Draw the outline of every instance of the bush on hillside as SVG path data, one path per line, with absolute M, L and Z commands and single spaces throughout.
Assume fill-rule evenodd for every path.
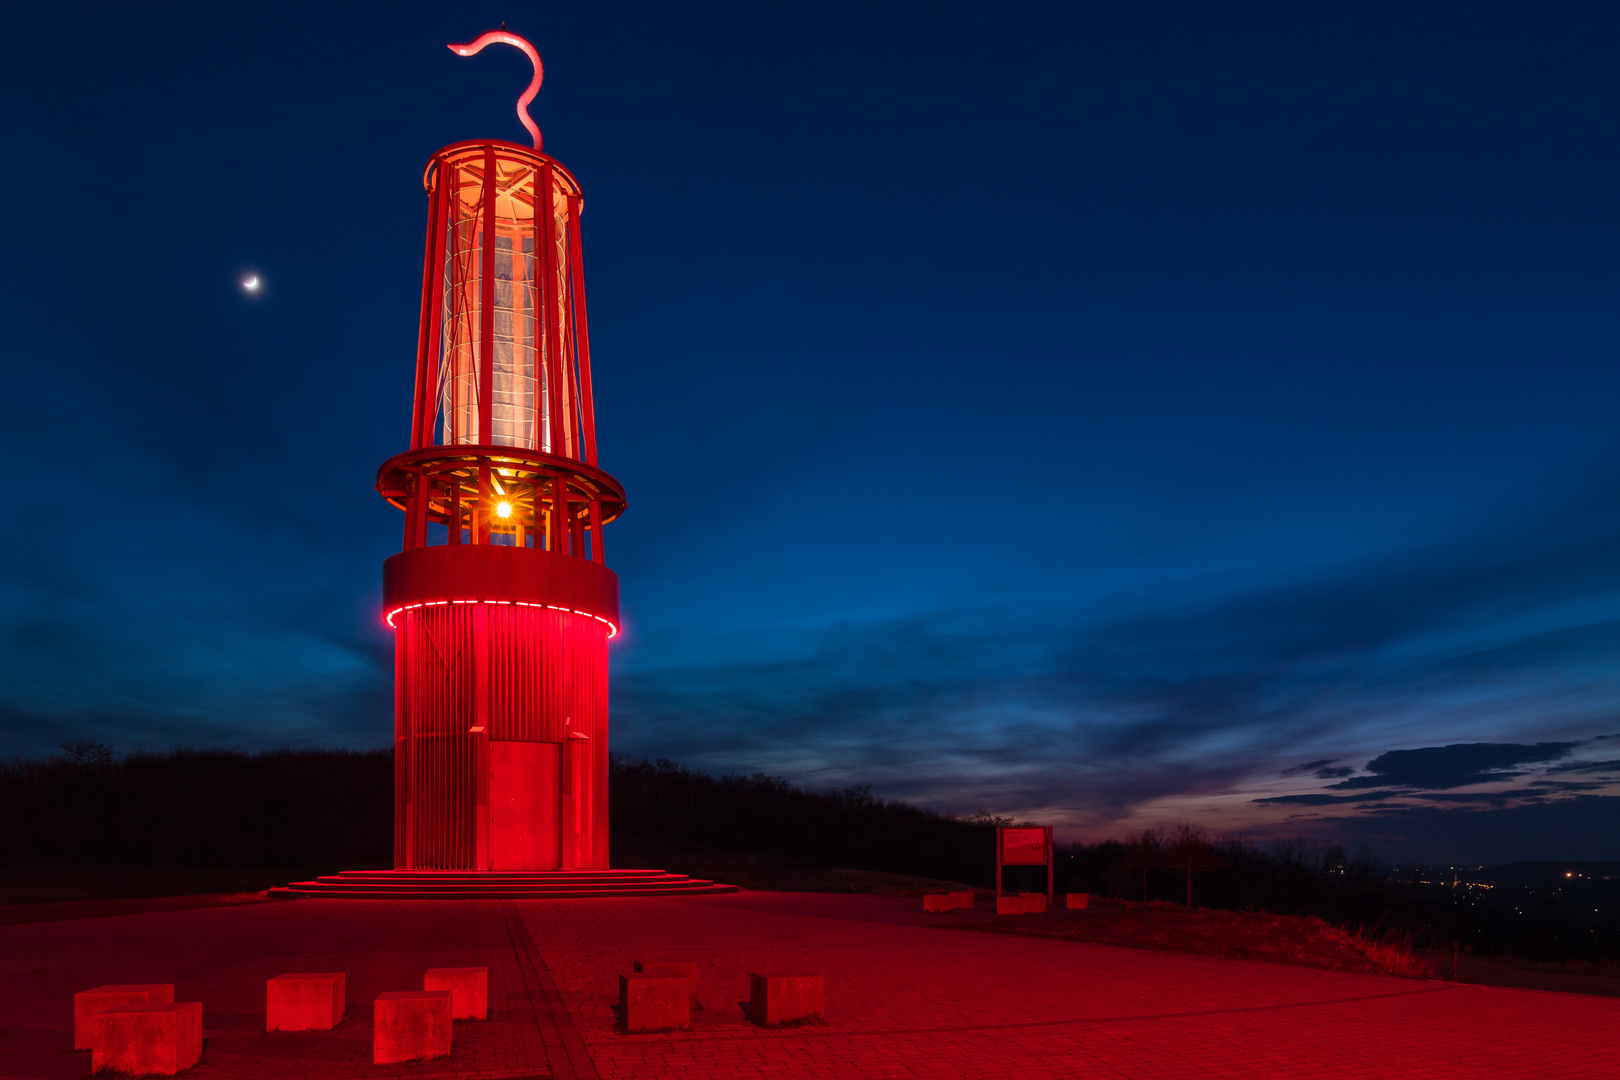
M 119 757 L 103 746 L 81 742 L 67 744 L 62 755 L 47 759 L 15 759 L 0 766 L 0 862 L 237 863 L 270 864 L 316 862 L 385 865 L 392 859 L 392 755 L 390 751 L 282 750 L 253 754 L 233 750 L 181 748 L 164 753 L 139 752 Z
M 656 762 L 614 757 L 608 782 L 612 829 L 642 836 L 674 839 L 793 857 L 833 866 L 917 876 L 978 885 L 989 885 L 994 877 L 995 824 L 1011 824 L 984 816 L 962 819 L 875 797 L 868 786 L 813 792 L 766 774 L 713 776 L 664 760 Z

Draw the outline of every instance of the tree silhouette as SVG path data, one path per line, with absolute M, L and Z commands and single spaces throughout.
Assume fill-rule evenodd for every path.
M 1139 875 L 1141 881 L 1143 902 L 1147 900 L 1148 872 L 1162 865 L 1163 855 L 1161 838 L 1155 830 L 1147 829 L 1128 838 L 1122 845 L 1124 851 L 1123 858 L 1110 869 L 1109 876 L 1116 890 L 1123 896 Z
M 1223 864 L 1217 856 L 1204 828 L 1190 823 L 1183 823 L 1171 831 L 1163 848 L 1164 863 L 1184 872 L 1186 884 L 1186 907 L 1191 908 L 1192 876 L 1193 872 L 1215 869 Z
M 99 741 L 85 738 L 77 738 L 61 744 L 61 758 L 70 764 L 79 767 L 91 767 L 111 764 L 116 758 L 116 751 L 110 746 Z

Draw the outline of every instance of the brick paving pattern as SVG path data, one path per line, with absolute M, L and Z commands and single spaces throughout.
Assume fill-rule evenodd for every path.
M 173 981 L 177 999 L 204 1002 L 205 1061 L 186 1076 L 212 1078 L 416 1078 L 845 1077 L 1299 1077 L 1620 1077 L 1620 1001 L 1607 998 L 1332 973 L 1286 966 L 961 931 L 951 924 L 993 917 L 981 912 L 923 916 L 917 901 L 834 895 L 742 893 L 714 897 L 568 901 L 303 901 L 0 927 L 0 1077 L 85 1077 L 90 1054 L 72 1051 L 72 993 L 103 983 Z M 426 967 L 488 966 L 491 1019 L 457 1025 L 450 1059 L 397 1066 L 371 1065 L 371 1000 L 383 990 L 418 989 Z M 690 958 L 699 963 L 699 1008 L 688 1032 L 628 1036 L 615 1029 L 617 978 L 635 959 Z M 264 1033 L 264 980 L 283 971 L 346 971 L 349 1017 L 332 1032 Z M 744 1019 L 750 969 L 804 969 L 827 977 L 827 1023 L 767 1032 Z

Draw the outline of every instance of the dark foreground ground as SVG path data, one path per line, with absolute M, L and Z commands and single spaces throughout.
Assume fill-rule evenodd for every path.
M 744 892 L 724 896 L 635 900 L 480 902 L 291 901 L 0 926 L 0 1076 L 40 1078 L 86 1076 L 89 1054 L 71 1050 L 71 993 L 100 983 L 173 981 L 178 999 L 204 1002 L 206 1051 L 194 1079 L 286 1077 L 761 1077 L 1366 1077 L 1588 1077 L 1620 1074 L 1620 1002 L 1602 997 L 1482 987 L 964 929 L 997 920 L 985 910 L 926 917 L 910 899 L 852 895 Z M 383 990 L 419 988 L 426 967 L 471 965 L 490 967 L 491 1020 L 457 1026 L 452 1058 L 413 1066 L 370 1065 L 370 1001 Z M 649 955 L 698 960 L 702 1003 L 689 1033 L 625 1036 L 614 1029 L 615 976 Z M 342 970 L 348 974 L 349 1018 L 333 1033 L 263 1033 L 264 979 L 299 970 Z M 827 976 L 828 1022 L 787 1031 L 762 1031 L 742 1017 L 749 970 L 805 969 Z

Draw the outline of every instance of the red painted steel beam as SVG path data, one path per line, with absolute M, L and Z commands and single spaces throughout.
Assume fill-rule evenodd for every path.
M 567 495 L 567 481 L 559 474 L 553 481 L 552 523 L 550 543 L 551 550 L 558 553 L 566 553 L 565 539 L 568 510 Z
M 444 370 L 444 324 L 447 284 L 445 277 L 451 221 L 459 169 L 450 166 L 448 183 L 441 168 L 437 177 L 437 221 L 433 239 L 434 251 L 432 271 L 434 286 L 434 299 L 429 312 L 428 348 L 426 353 L 429 363 L 422 373 L 423 401 L 419 445 L 425 447 L 435 445 L 434 420 L 439 410 L 440 380 Z
M 544 314 L 544 349 L 547 390 L 547 412 L 549 444 L 544 449 L 559 456 L 569 456 L 564 418 L 566 410 L 566 396 L 562 379 L 559 307 L 556 283 L 556 250 L 554 196 L 555 178 L 551 164 L 548 160 L 540 169 L 540 182 L 537 186 L 535 211 L 537 242 L 542 249 L 540 263 L 544 283 L 542 307 Z
M 480 348 L 478 386 L 479 431 L 477 442 L 483 445 L 493 445 L 493 380 L 495 299 L 494 292 L 495 274 L 497 169 L 494 144 L 488 144 L 485 151 L 483 184 L 481 190 L 482 222 L 480 300 Z
M 406 549 L 421 546 L 426 540 L 419 535 L 425 531 L 425 514 L 426 492 L 429 482 L 426 474 L 418 473 L 413 479 L 405 516 L 404 536 L 402 546 Z
M 430 193 L 427 227 L 425 231 L 425 245 L 416 368 L 415 372 L 410 446 L 413 450 L 422 447 L 423 413 L 425 405 L 425 372 L 429 364 L 431 311 L 435 304 L 434 244 L 438 215 L 438 201 L 435 194 Z
M 487 740 L 491 721 L 490 694 L 491 656 L 489 618 L 489 607 L 480 603 L 473 611 L 473 648 L 472 652 L 474 709 L 473 724 L 469 732 L 473 740 L 474 770 L 474 828 L 475 838 L 474 867 L 491 868 L 488 830 L 490 809 Z
M 598 460 L 594 416 L 587 309 L 583 269 L 582 243 L 579 224 L 583 209 L 583 199 L 577 195 L 570 198 L 570 267 L 575 329 L 578 345 L 581 397 L 580 407 L 581 421 L 585 437 L 585 453 L 581 458 L 594 467 Z
M 449 478 L 451 488 L 450 501 L 450 519 L 447 523 L 449 530 L 449 536 L 448 541 L 450 545 L 461 545 L 462 506 L 461 499 L 461 487 L 459 477 L 452 474 Z
M 577 339 L 572 318 L 573 302 L 572 277 L 569 260 L 565 252 L 559 274 L 561 295 L 559 307 L 559 318 L 562 325 L 561 336 L 566 342 L 560 354 L 569 404 L 570 457 L 583 461 L 586 457 L 581 412 L 581 399 L 577 368 Z M 568 228 L 565 211 L 564 230 Z
M 602 535 L 601 499 L 592 499 L 589 505 L 591 544 L 591 559 L 599 565 L 605 565 Z
M 476 504 L 472 512 L 473 532 L 473 543 L 478 544 L 489 544 L 490 511 L 492 496 L 489 459 L 480 457 L 478 465 L 478 495 Z

